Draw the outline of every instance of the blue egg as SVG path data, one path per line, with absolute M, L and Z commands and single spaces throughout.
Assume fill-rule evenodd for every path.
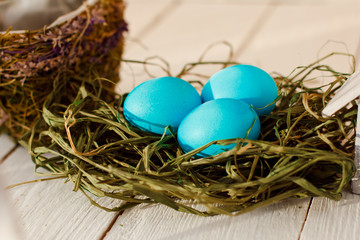
M 163 134 L 167 126 L 171 126 L 174 131 L 176 131 L 180 123 L 189 112 L 201 104 L 201 97 L 195 88 L 189 83 L 181 79 L 173 77 L 161 77 L 155 79 L 149 80 L 139 85 L 131 91 L 124 101 L 123 113 L 126 119 L 132 125 L 142 130 L 157 134 Z M 171 134 L 168 130 L 165 134 Z
M 233 99 L 221 98 L 204 103 L 192 111 L 184 118 L 179 127 L 177 136 L 180 147 L 186 152 L 196 149 L 212 141 L 217 140 L 243 138 L 257 140 L 260 134 L 260 123 L 258 115 L 250 105 L 240 100 Z M 214 155 L 233 148 L 236 144 L 231 144 L 223 146 L 214 144 L 195 155 L 198 157 L 204 157 Z
M 270 113 L 275 106 L 274 100 L 278 97 L 278 93 L 276 84 L 272 77 L 262 69 L 249 65 L 235 65 L 224 69 L 223 69 L 211 76 L 209 80 L 203 88 L 201 95 L 203 102 L 221 98 L 230 98 L 239 99 L 253 106 L 259 115 L 266 115 Z

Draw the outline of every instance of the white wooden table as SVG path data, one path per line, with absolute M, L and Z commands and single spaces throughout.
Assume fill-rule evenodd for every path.
M 275 71 L 287 75 L 297 66 L 306 65 L 331 52 L 348 52 L 360 56 L 360 1 L 292 0 L 267 1 L 260 0 L 128 0 L 126 16 L 130 28 L 124 59 L 142 60 L 153 55 L 163 56 L 170 64 L 175 75 L 186 62 L 195 62 L 209 44 L 226 40 L 234 47 L 236 60 L 243 63 L 254 64 L 270 72 Z M 125 240 L 154 239 L 205 239 L 273 239 L 300 240 L 321 239 L 342 239 L 353 240 L 360 239 L 360 196 L 344 192 L 342 200 L 337 202 L 322 198 L 291 199 L 236 217 L 219 216 L 206 218 L 180 213 L 166 207 L 158 205 L 151 206 L 141 205 L 120 214 L 106 212 L 91 205 L 81 193 L 73 192 L 71 184 L 60 180 L 54 180 L 23 185 L 5 191 L 7 203 L 19 231 L 19 239 L 121 239 Z M 26 150 L 20 147 L 12 151 L 14 146 L 8 136 L 2 135 L 0 139 L 0 158 L 6 155 L 0 162 L 0 187 L 36 179 L 34 167 Z M 146 80 L 146 76 L 140 67 L 124 64 L 121 73 L 123 81 L 118 88 L 124 92 L 129 91 L 140 82 Z M 349 71 L 350 67 L 349 59 L 338 57 L 328 62 L 339 71 Z M 226 60 L 227 48 L 219 46 L 209 53 L 208 60 Z M 114 205 L 119 202 L 103 198 L 100 203 Z M 0 206 L 0 225 L 5 213 Z M 8 239 L 14 239 L 14 233 L 8 233 Z M 206 68 L 209 74 L 215 69 Z M 154 69 L 154 74 L 160 74 L 159 70 Z

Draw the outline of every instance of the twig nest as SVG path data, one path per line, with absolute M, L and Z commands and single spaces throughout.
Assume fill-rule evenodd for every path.
M 2 110 L 0 118 L 2 118 L 12 135 L 19 139 L 41 117 L 41 109 L 46 97 L 50 94 L 56 81 L 66 81 L 72 78 L 82 79 L 94 74 L 100 78 L 105 78 L 114 83 L 119 80 L 119 66 L 123 45 L 123 34 L 127 29 L 127 25 L 123 18 L 124 4 L 122 0 L 88 0 L 75 10 L 61 16 L 48 26 L 44 26 L 37 30 L 30 30 L 12 31 L 10 25 L 8 30 L 0 33 L 0 106 Z M 77 90 L 69 87 L 64 94 L 76 94 Z M 115 84 L 107 83 L 104 88 L 112 88 Z M 108 91 L 104 91 L 105 96 Z

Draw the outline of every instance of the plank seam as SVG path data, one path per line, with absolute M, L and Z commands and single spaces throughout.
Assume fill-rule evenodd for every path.
M 174 11 L 181 3 L 182 2 L 178 0 L 174 0 L 169 3 L 169 4 L 165 6 L 163 10 L 152 19 L 149 23 L 145 25 L 138 35 L 133 38 L 135 39 L 139 39 L 143 38 L 150 32 L 151 32 L 154 27 L 160 22 Z
M 356 62 L 358 62 L 357 59 L 358 61 L 358 57 L 360 53 L 360 38 L 359 36 L 357 47 L 355 51 L 355 56 L 354 54 Z M 355 68 L 356 70 L 358 66 L 354 66 Z
M 0 160 L 0 165 L 6 161 L 10 156 L 13 152 L 14 153 L 19 146 L 17 143 L 16 145 L 11 148 Z
M 100 240 L 104 240 L 108 232 L 110 232 L 111 228 L 112 229 L 115 224 L 117 220 L 124 212 L 124 210 L 122 210 L 118 212 L 114 217 L 108 226 L 103 233 L 99 239 Z
M 306 223 L 310 210 L 313 200 L 313 197 L 311 197 L 308 207 L 306 212 L 305 217 L 303 222 L 299 233 L 298 238 L 297 240 L 300 240 L 301 238 L 302 233 L 304 229 Z
M 234 59 L 238 59 L 240 55 L 241 55 L 256 36 L 271 16 L 278 5 L 277 1 L 271 1 L 263 11 L 253 25 L 253 26 L 250 30 L 245 39 L 240 45 L 234 54 Z

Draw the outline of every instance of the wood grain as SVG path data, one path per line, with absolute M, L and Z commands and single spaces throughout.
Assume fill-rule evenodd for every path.
M 18 218 L 18 224 L 25 234 L 26 239 L 94 239 L 98 239 L 111 221 L 115 213 L 105 211 L 91 205 L 82 193 L 72 191 L 72 184 L 69 183 L 65 184 L 63 180 L 53 180 L 49 181 L 22 185 L 8 190 L 9 196 Z M 2 175 L 6 186 L 40 178 L 35 176 L 34 171 L 34 165 L 25 149 L 21 148 L 11 155 L 7 161 L 3 163 L 0 169 L 0 175 Z M 113 206 L 120 203 L 109 199 L 99 200 L 99 202 L 105 205 Z
M 15 142 L 8 136 L 4 134 L 0 134 L 0 165 L 7 159 L 5 159 L 9 152 L 14 148 L 15 144 Z
M 254 64 L 270 72 L 275 71 L 285 75 L 289 74 L 295 67 L 307 65 L 328 54 L 334 52 L 348 52 L 354 55 L 358 47 L 360 35 L 358 30 L 360 27 L 360 16 L 358 13 L 360 9 L 360 2 L 355 2 L 346 1 L 340 3 L 332 2 L 327 2 L 323 4 L 279 4 L 274 11 L 272 17 L 268 19 L 263 28 L 258 32 L 257 36 L 239 56 L 239 60 L 247 63 Z M 335 57 L 323 63 L 330 65 L 338 71 L 349 72 L 351 63 L 347 57 Z
M 313 239 L 341 240 L 344 239 L 359 239 L 360 233 L 360 196 L 352 194 L 347 191 L 343 191 L 343 198 L 337 202 L 324 198 L 314 198 L 308 217 L 301 235 L 300 240 Z
M 189 1 L 178 5 L 177 8 L 172 10 L 172 14 L 169 15 L 156 25 L 152 29 L 151 33 L 146 34 L 141 40 L 141 44 L 135 45 L 126 50 L 125 58 L 135 59 L 140 61 L 153 56 L 158 56 L 166 60 L 171 65 L 170 74 L 177 75 L 185 64 L 192 62 L 197 62 L 206 49 L 212 44 L 223 41 L 227 41 L 235 48 L 240 44 L 247 39 L 247 34 L 251 30 L 257 19 L 267 9 L 267 5 L 262 5 L 244 4 L 211 2 L 206 4 L 195 1 L 193 2 Z M 145 74 L 143 66 L 131 65 L 131 70 L 128 64 L 124 64 L 122 68 L 122 75 L 123 83 L 119 87 L 121 92 L 128 91 L 140 83 L 149 79 L 149 75 Z M 229 47 L 220 44 L 206 54 L 205 61 L 228 61 Z M 198 72 L 205 74 L 212 74 L 219 70 L 220 66 L 200 67 Z M 132 15 L 128 15 L 128 20 L 134 24 L 138 23 L 143 20 L 140 13 L 133 10 Z M 150 71 L 156 78 L 167 74 L 159 68 L 155 67 L 149 67 Z M 191 81 L 191 78 L 184 78 Z
M 137 0 L 133 0 L 128 2 L 125 13 L 125 18 L 129 25 L 129 32 L 127 36 L 123 55 L 123 59 L 130 60 L 142 61 L 151 56 L 148 52 L 148 46 L 141 39 L 150 33 L 159 23 L 176 9 L 181 2 L 174 0 L 169 1 L 159 0 L 149 1 Z M 117 87 L 118 92 L 123 94 L 132 90 L 139 82 L 139 77 L 145 79 L 144 68 L 142 64 L 130 64 L 123 61 L 120 73 L 121 80 Z M 135 51 L 139 54 L 134 54 Z
M 181 213 L 175 211 L 160 205 L 150 206 L 141 206 L 126 212 L 119 217 L 113 228 L 108 234 L 106 239 L 133 240 L 131 239 L 148 240 L 156 240 L 154 239 L 169 240 L 185 239 L 194 240 L 223 239 L 265 239 L 288 240 L 297 239 L 304 219 L 309 201 L 308 199 L 299 200 L 291 199 L 276 204 L 241 215 L 233 217 L 223 216 L 207 217 L 202 217 Z
M 19 240 L 21 235 L 19 232 L 19 228 L 16 224 L 16 219 L 13 207 L 10 206 L 10 200 L 8 195 L 4 189 L 5 185 L 4 177 L 0 172 L 0 232 L 3 233 L 1 237 L 7 240 Z M 15 145 L 7 135 L 0 135 L 0 169 L 3 168 L 1 164 L 5 162 L 12 153 L 12 149 L 14 149 Z

